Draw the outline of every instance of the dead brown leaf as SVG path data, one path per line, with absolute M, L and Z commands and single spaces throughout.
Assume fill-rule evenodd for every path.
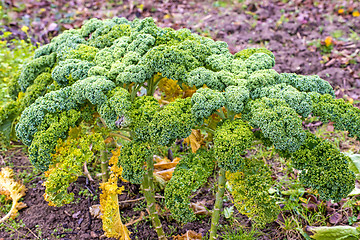
M 185 142 L 189 145 L 190 145 L 193 153 L 197 153 L 196 152 L 204 143 L 203 136 L 200 131 L 199 129 L 192 129 L 192 132 L 190 136 L 184 139 Z
M 188 230 L 185 234 L 181 235 L 173 236 L 173 240 L 200 240 L 202 239 L 202 235 L 199 233 L 194 232 L 196 231 Z

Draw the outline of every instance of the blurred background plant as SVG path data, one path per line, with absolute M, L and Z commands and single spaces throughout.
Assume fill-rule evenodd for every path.
M 6 103 L 10 98 L 8 91 L 8 85 L 10 81 L 15 79 L 21 66 L 32 56 L 34 51 L 36 47 L 30 42 L 29 37 L 25 40 L 15 39 L 17 38 L 12 38 L 12 32 L 4 31 L 0 27 L 0 31 L 4 32 L 0 36 L 0 106 Z M 29 27 L 23 26 L 21 30 L 27 34 L 28 28 Z

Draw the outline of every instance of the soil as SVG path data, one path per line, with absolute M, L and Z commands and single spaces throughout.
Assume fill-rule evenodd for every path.
M 270 0 L 255 4 L 248 1 L 232 4 L 220 1 L 189 1 L 183 0 L 153 1 L 131 1 L 125 0 L 121 3 L 105 3 L 99 0 L 91 1 L 79 0 L 37 1 L 27 0 L 20 4 L 15 1 L 5 1 L 5 7 L 18 10 L 9 12 L 10 20 L 3 20 L 5 30 L 12 32 L 14 37 L 27 38 L 26 34 L 20 30 L 23 25 L 30 26 L 29 35 L 33 42 L 45 43 L 65 29 L 81 26 L 82 21 L 92 17 L 105 18 L 114 16 L 125 17 L 131 20 L 135 18 L 153 17 L 160 26 L 178 29 L 186 27 L 193 31 L 228 43 L 230 50 L 234 53 L 244 48 L 264 46 L 273 51 L 276 57 L 275 71 L 284 72 L 292 72 L 309 75 L 316 74 L 328 81 L 336 90 L 337 97 L 351 98 L 360 101 L 360 39 L 354 40 L 349 37 L 354 32 L 360 35 L 360 24 L 359 17 L 352 17 L 350 9 L 360 9 L 360 4 L 351 2 L 298 0 L 290 2 Z M 38 175 L 26 184 L 28 191 L 23 200 L 28 207 L 20 211 L 16 221 L 23 221 L 24 227 L 18 229 L 13 233 L 0 231 L 0 239 L 107 239 L 103 234 L 101 220 L 90 215 L 88 207 L 99 204 L 98 182 L 89 182 L 86 177 L 81 177 L 68 189 L 75 193 L 75 203 L 58 208 L 49 206 L 43 197 L 44 189 L 42 175 Z M 180 225 L 168 217 L 168 213 L 164 210 L 162 221 L 165 231 L 168 236 L 186 233 L 187 230 L 192 230 L 205 236 L 210 228 L 210 217 L 206 216 L 192 223 Z M 12 164 L 17 175 L 24 171 L 33 171 L 31 166 L 22 148 L 17 148 L 1 153 L 0 167 Z M 124 223 L 139 218 L 143 212 L 147 216 L 144 201 L 121 203 L 120 208 Z M 148 216 L 138 224 L 128 226 L 135 239 L 156 239 L 156 232 L 152 229 Z M 212 184 L 197 191 L 193 201 L 204 201 L 207 208 L 211 209 L 214 202 Z M 139 186 L 127 184 L 124 193 L 119 196 L 119 201 L 133 200 L 141 197 Z M 284 238 L 277 230 L 279 224 L 274 222 L 261 231 L 265 234 L 258 239 L 280 239 Z M 336 33 L 342 32 L 343 36 L 333 37 L 333 50 L 329 53 L 323 53 L 321 47 L 312 46 L 311 43 L 317 42 L 323 47 L 325 38 Z M 250 228 L 251 224 L 247 218 L 238 214 L 235 209 L 234 214 L 243 226 Z M 305 126 L 312 130 L 321 125 L 316 122 Z M 88 197 L 79 193 L 86 188 L 91 193 Z M 223 226 L 229 224 L 222 215 L 220 222 Z M 341 7 L 347 10 L 342 15 L 338 11 Z M 329 206 L 329 214 L 338 206 Z M 231 202 L 225 202 L 224 207 L 230 206 Z M 291 239 L 302 239 L 298 236 Z

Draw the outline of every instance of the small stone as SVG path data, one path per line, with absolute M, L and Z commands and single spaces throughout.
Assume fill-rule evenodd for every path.
M 98 238 L 98 235 L 93 231 L 92 230 L 90 234 L 92 238 Z
M 90 239 L 91 238 L 90 234 L 86 233 L 85 233 L 81 235 L 80 234 L 80 239 Z

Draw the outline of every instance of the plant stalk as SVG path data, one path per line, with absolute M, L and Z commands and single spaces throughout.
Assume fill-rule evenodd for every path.
M 211 227 L 210 232 L 210 236 L 209 240 L 216 240 L 217 238 L 217 230 L 219 222 L 220 214 L 223 204 L 223 198 L 225 190 L 225 184 L 226 180 L 225 176 L 226 172 L 225 170 L 221 168 L 219 172 L 218 183 L 218 190 L 216 194 L 216 199 L 212 215 Z
M 109 178 L 108 163 L 107 152 L 106 150 L 102 150 L 100 155 L 101 163 L 102 180 L 103 183 L 107 182 Z
M 153 178 L 154 163 L 153 162 L 153 156 L 151 155 L 147 160 L 147 173 L 144 175 L 144 179 L 142 184 L 145 198 L 147 202 L 147 206 L 150 213 L 150 215 L 151 219 L 159 240 L 166 240 L 165 234 L 163 230 L 162 225 L 159 218 L 155 203 L 154 185 Z

